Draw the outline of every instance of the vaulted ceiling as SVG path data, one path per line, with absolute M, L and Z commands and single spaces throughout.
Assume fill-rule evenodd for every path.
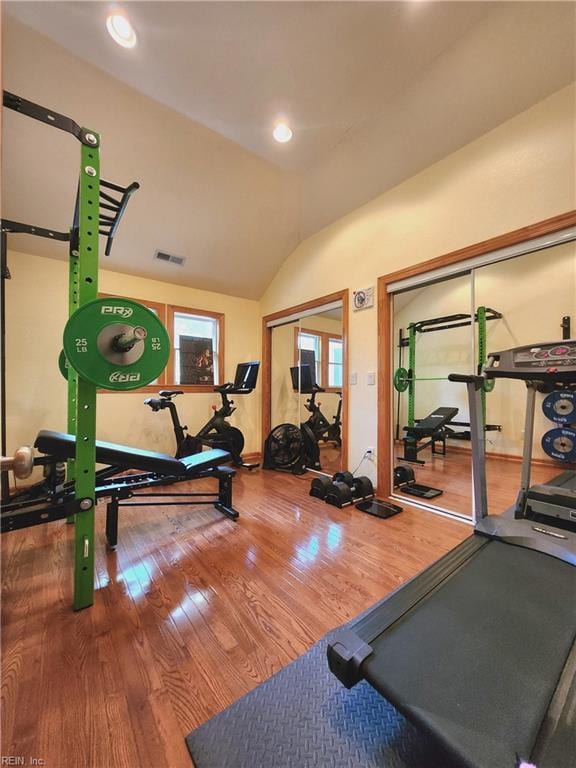
M 4 85 L 104 131 L 104 151 L 125 183 L 135 177 L 144 182 L 131 224 L 127 215 L 123 261 L 113 255 L 108 266 L 239 295 L 258 297 L 297 242 L 450 153 L 575 79 L 574 10 L 573 3 L 399 2 L 129 2 L 126 7 L 140 39 L 135 50 L 116 47 L 105 31 L 106 2 L 8 2 L 5 28 Z M 53 201 L 31 198 L 19 171 L 24 146 L 18 144 L 32 132 L 7 122 L 5 140 L 14 146 L 14 154 L 6 158 L 5 201 L 11 216 L 24 203 L 47 215 Z M 189 257 L 177 276 L 150 258 L 155 247 Z M 288 119 L 294 131 L 294 141 L 282 146 L 272 141 L 271 128 L 279 116 Z M 45 130 L 35 171 L 47 170 Z M 54 244 L 45 244 L 46 255 L 56 255 Z

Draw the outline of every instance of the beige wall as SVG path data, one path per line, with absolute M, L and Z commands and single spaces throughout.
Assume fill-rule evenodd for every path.
M 301 244 L 284 263 L 262 299 L 264 315 L 342 288 L 356 289 L 375 284 L 378 276 L 558 214 L 576 208 L 575 149 L 575 92 L 573 85 L 560 91 L 387 193 L 356 210 Z M 367 384 L 367 373 L 377 370 L 377 325 L 376 308 L 356 313 L 350 312 L 350 373 L 358 373 L 358 384 L 350 387 L 350 446 L 349 467 L 357 464 L 367 447 L 377 445 L 377 388 Z
M 536 342 L 561 338 L 560 324 L 563 316 L 570 315 L 576 324 L 576 244 L 570 243 L 478 269 L 474 275 L 474 306 L 489 306 L 504 314 L 501 319 L 487 322 L 488 352 Z M 418 335 L 416 365 L 417 377 L 446 377 L 451 372 L 469 373 L 476 370 L 470 328 L 466 327 Z M 472 278 L 464 276 L 449 281 L 421 288 L 399 296 L 397 300 L 403 306 L 395 312 L 395 327 L 407 329 L 408 323 L 433 317 L 471 311 L 472 297 Z M 525 389 L 521 382 L 499 380 L 493 392 L 487 396 L 487 422 L 502 425 L 502 432 L 491 432 L 487 435 L 489 451 L 521 456 L 523 439 L 525 404 Z M 466 387 L 445 381 L 416 382 L 416 417 L 422 417 L 441 406 L 460 408 L 457 420 L 467 421 L 469 417 Z M 537 395 L 533 457 L 547 458 L 540 446 L 541 436 L 554 426 L 541 412 L 542 395 Z M 401 398 L 401 427 L 407 423 L 407 392 Z M 408 367 L 407 349 L 403 364 Z
M 66 430 L 66 387 L 56 364 L 62 344 L 62 333 L 67 317 L 67 266 L 65 262 L 17 252 L 9 252 L 9 262 L 12 278 L 6 285 L 7 337 L 7 425 L 9 450 L 32 442 L 41 428 Z M 104 292 L 225 313 L 225 380 L 232 380 L 238 362 L 260 359 L 260 315 L 258 302 L 208 292 L 114 272 L 102 270 L 99 277 L 99 289 Z M 147 393 L 107 393 L 98 394 L 97 434 L 100 439 L 171 453 L 176 449 L 168 412 L 154 413 L 142 404 Z M 235 399 L 238 409 L 231 419 L 243 432 L 246 440 L 246 453 L 260 450 L 259 389 L 252 394 Z M 182 420 L 194 432 L 207 421 L 211 413 L 210 405 L 220 401 L 216 394 L 185 394 L 177 399 Z
M 283 423 L 299 424 L 300 420 L 298 395 L 293 391 L 289 368 L 294 365 L 294 335 L 299 323 L 292 323 L 277 327 L 272 330 L 271 360 L 271 423 L 273 427 Z

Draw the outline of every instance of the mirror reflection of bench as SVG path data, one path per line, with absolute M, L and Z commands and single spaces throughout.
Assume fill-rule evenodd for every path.
M 109 547 L 116 547 L 117 541 L 119 507 L 128 506 L 191 506 L 211 504 L 226 517 L 236 521 L 239 515 L 232 505 L 232 480 L 235 470 L 224 465 L 233 458 L 225 450 L 213 449 L 179 459 L 164 454 L 112 443 L 96 441 L 96 464 L 106 465 L 96 472 L 96 499 L 109 498 L 106 515 L 106 536 Z M 83 512 L 82 499 L 75 499 L 73 482 L 67 482 L 47 493 L 45 484 L 38 483 L 39 495 L 34 495 L 34 487 L 12 497 L 2 508 L 1 531 L 5 532 L 63 519 Z M 53 431 L 41 431 L 36 438 L 35 448 L 42 455 L 35 460 L 35 464 L 44 466 L 67 461 L 75 457 L 76 438 L 72 435 Z M 210 478 L 218 480 L 218 487 L 216 492 L 159 492 L 141 493 L 142 490 L 189 481 Z M 130 470 L 141 470 L 135 474 L 125 474 Z
M 448 435 L 448 425 L 457 415 L 460 409 L 453 407 L 439 407 L 423 419 L 417 420 L 414 426 L 404 427 L 406 434 L 403 439 L 404 453 L 401 460 L 422 464 L 426 463 L 417 457 L 419 452 L 430 446 L 434 455 L 446 456 L 446 439 Z M 429 438 L 426 442 L 420 442 Z
M 424 464 L 425 462 L 418 458 L 418 453 L 430 446 L 433 455 L 446 456 L 446 440 L 470 440 L 470 423 L 454 420 L 460 410 L 455 407 L 441 407 L 436 409 L 423 419 L 416 420 L 413 427 L 403 427 L 406 434 L 403 440 L 404 453 L 400 460 L 413 463 Z M 485 431 L 501 431 L 501 425 L 485 424 Z M 426 442 L 420 442 L 429 438 Z

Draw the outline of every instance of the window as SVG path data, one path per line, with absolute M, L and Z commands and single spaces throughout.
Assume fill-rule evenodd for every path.
M 215 315 L 198 314 L 192 310 L 187 310 L 181 307 L 169 307 L 169 314 L 171 321 L 169 331 L 172 341 L 173 354 L 172 365 L 172 382 L 177 385 L 206 386 L 212 387 L 220 383 L 219 374 L 220 365 L 219 356 L 219 332 L 220 318 Z
M 300 352 L 299 356 L 301 364 L 307 364 L 306 355 L 302 355 L 301 351 L 310 351 L 314 353 L 315 367 L 315 380 L 318 385 L 322 387 L 322 370 L 321 366 L 322 348 L 322 343 L 321 336 L 315 333 L 301 331 L 298 335 L 297 351 Z
M 305 364 L 306 351 L 314 352 L 316 383 L 328 391 L 339 391 L 343 385 L 343 343 L 341 335 L 315 330 L 295 328 L 295 347 L 294 358 L 296 366 L 299 360 Z
M 213 387 L 222 383 L 221 376 L 224 369 L 224 315 L 219 313 L 128 297 L 147 307 L 160 317 L 168 332 L 171 343 L 171 355 L 166 369 L 158 379 L 137 391 L 153 392 L 161 388 L 177 387 L 187 392 L 211 392 Z M 110 294 L 99 294 L 104 297 Z
M 336 338 L 330 337 L 328 340 L 328 386 L 331 388 L 341 388 L 343 383 L 343 345 L 342 338 Z

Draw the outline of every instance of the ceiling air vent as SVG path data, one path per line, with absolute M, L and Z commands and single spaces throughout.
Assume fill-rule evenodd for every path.
M 161 251 L 156 251 L 154 255 L 154 259 L 159 261 L 171 263 L 179 266 L 183 265 L 185 261 L 185 257 L 178 256 Z

